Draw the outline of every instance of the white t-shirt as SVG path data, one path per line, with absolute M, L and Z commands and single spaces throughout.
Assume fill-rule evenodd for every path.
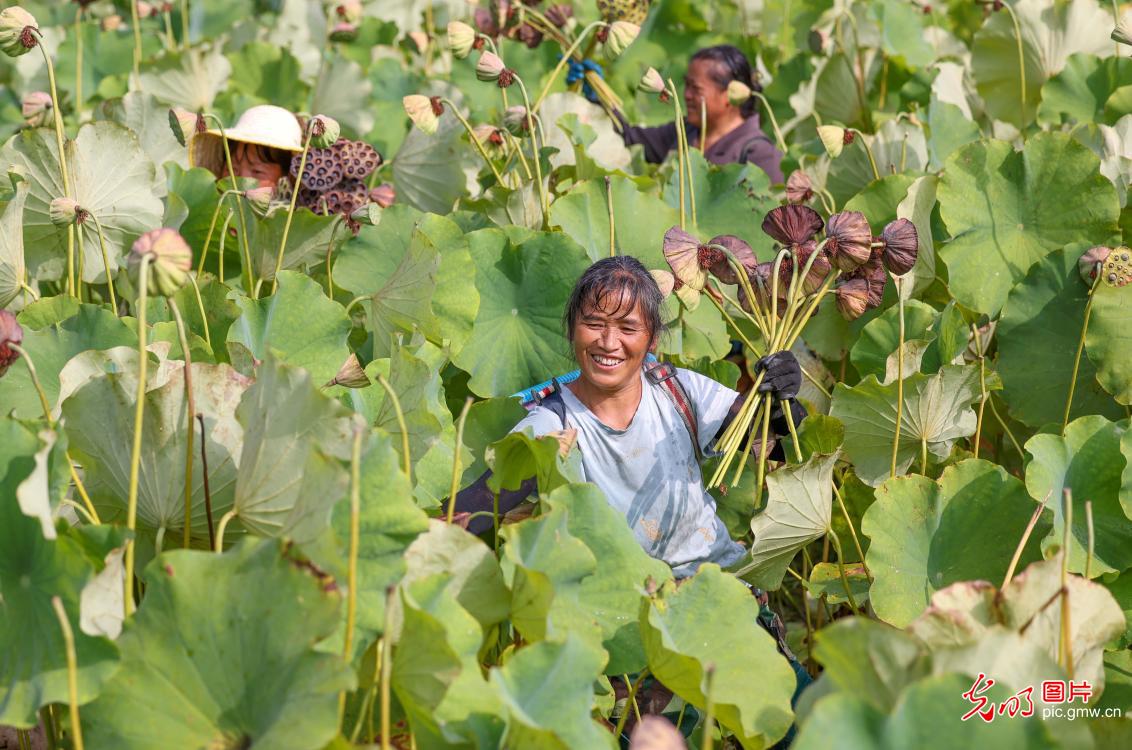
M 619 431 L 602 423 L 567 387 L 562 389 L 567 425 L 578 430 L 576 447 L 581 451 L 584 478 L 603 490 L 609 503 L 624 515 L 636 538 L 647 553 L 668 563 L 677 577 L 691 576 L 703 562 L 713 562 L 725 567 L 737 562 L 746 550 L 731 539 L 722 521 L 717 517 L 715 501 L 705 489 L 689 433 L 679 413 L 660 388 L 647 381 L 642 370 L 642 399 L 628 428 Z M 696 413 L 701 450 L 706 453 L 738 393 L 709 378 L 686 369 L 678 369 L 678 375 Z M 530 429 L 535 437 L 563 429 L 558 417 L 548 409 L 536 406 L 513 430 Z

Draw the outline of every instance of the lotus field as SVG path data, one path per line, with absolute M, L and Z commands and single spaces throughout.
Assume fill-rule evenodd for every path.
M 1132 748 L 1132 217 L 1132 6 L 1089 0 L 177 0 L 28 0 L 0 11 L 0 533 L 0 746 L 12 748 L 339 750 L 351 747 L 543 750 L 762 748 Z M 574 284 L 590 264 L 613 255 L 639 258 L 664 293 L 655 357 L 750 394 L 701 467 L 720 522 L 747 550 L 735 567 L 705 563 L 687 579 L 644 551 L 625 517 L 585 475 L 568 438 L 510 431 L 528 413 L 513 394 L 578 367 L 562 321 Z M 756 73 L 726 87 L 729 102 L 757 115 L 767 151 L 782 152 L 781 176 L 751 161 L 709 159 L 712 122 L 683 88 L 694 52 L 720 43 L 738 46 Z M 805 418 L 775 436 L 759 358 L 789 348 L 802 366 Z M 260 104 L 289 110 L 286 162 L 269 163 L 279 143 L 245 138 Z M 659 163 L 620 135 L 628 123 L 674 123 L 671 153 Z M 490 510 L 468 513 L 450 500 L 489 469 Z M 538 491 L 514 510 L 497 503 L 533 477 Z M 786 649 L 759 623 L 770 611 L 782 615 Z M 236 168 L 256 153 L 276 172 L 266 179 Z M 815 679 L 797 697 L 796 664 Z

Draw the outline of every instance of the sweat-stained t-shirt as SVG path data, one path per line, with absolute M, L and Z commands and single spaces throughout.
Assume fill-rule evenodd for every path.
M 669 563 L 677 577 L 691 576 L 703 562 L 715 562 L 724 568 L 740 560 L 746 549 L 732 540 L 716 512 L 716 503 L 705 488 L 687 427 L 668 398 L 642 374 L 642 400 L 628 428 L 619 431 L 604 424 L 566 387 L 560 392 L 566 409 L 567 427 L 577 428 L 576 449 L 580 450 L 584 479 L 597 485 L 605 494 L 608 502 L 624 515 L 638 542 L 649 555 Z M 706 454 L 738 393 L 707 377 L 680 368 L 678 374 L 696 413 L 701 448 Z M 545 407 L 535 407 L 512 431 L 531 430 L 535 438 L 563 428 L 558 416 Z

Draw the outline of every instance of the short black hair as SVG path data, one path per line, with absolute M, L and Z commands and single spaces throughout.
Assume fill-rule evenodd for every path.
M 653 276 L 639 260 L 631 256 L 616 256 L 602 259 L 592 264 L 581 276 L 573 289 L 563 316 L 563 322 L 568 340 L 573 341 L 573 330 L 578 320 L 587 310 L 598 309 L 605 311 L 601 302 L 616 295 L 617 306 L 612 313 L 625 309 L 624 315 L 628 315 L 640 304 L 646 328 L 650 336 L 650 344 L 655 341 L 663 326 L 660 310 L 663 300 L 663 296 Z
M 711 78 L 724 90 L 732 81 L 737 80 L 749 86 L 752 90 L 762 92 L 762 87 L 754 76 L 752 67 L 744 52 L 732 45 L 718 45 L 699 49 L 689 61 L 708 60 L 718 63 L 715 74 Z M 740 111 L 744 118 L 752 116 L 756 110 L 756 101 L 753 96 L 741 106 Z

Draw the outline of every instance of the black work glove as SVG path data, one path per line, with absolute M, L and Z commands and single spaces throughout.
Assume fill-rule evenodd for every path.
M 777 399 L 783 400 L 795 398 L 801 386 L 802 376 L 801 368 L 795 356 L 789 351 L 780 351 L 768 355 L 758 360 L 755 366 L 756 371 L 765 370 L 764 378 L 757 390 L 762 393 L 771 393 Z

